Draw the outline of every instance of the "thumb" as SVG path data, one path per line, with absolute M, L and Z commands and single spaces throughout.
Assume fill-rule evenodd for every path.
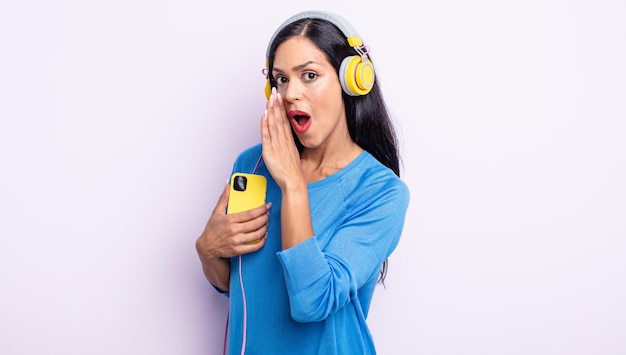
M 225 213 L 228 203 L 229 193 L 229 189 L 230 185 L 228 184 L 229 183 L 225 184 L 224 189 L 217 202 L 216 207 L 215 209 Z

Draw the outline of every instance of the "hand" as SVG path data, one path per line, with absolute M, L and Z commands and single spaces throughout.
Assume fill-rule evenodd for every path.
M 229 186 L 227 183 L 210 217 L 202 234 L 196 241 L 196 247 L 201 260 L 205 261 L 218 258 L 228 258 L 239 255 L 254 252 L 258 250 L 264 246 L 266 240 L 267 226 L 269 219 L 269 210 L 271 203 L 259 207 L 248 211 L 232 214 L 226 214 L 229 192 Z
M 282 97 L 273 87 L 272 93 L 266 105 L 266 109 L 262 117 L 261 132 L 263 155 L 263 159 L 270 173 L 279 186 L 283 190 L 287 183 L 302 177 L 300 166 L 300 155 L 294 141 L 290 123 L 286 113 Z

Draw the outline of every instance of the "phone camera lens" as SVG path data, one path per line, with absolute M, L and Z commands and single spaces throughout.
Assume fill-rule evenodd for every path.
M 247 179 L 245 176 L 241 176 L 237 175 L 239 176 L 235 176 L 234 181 L 234 190 L 237 191 L 245 191 L 247 186 Z

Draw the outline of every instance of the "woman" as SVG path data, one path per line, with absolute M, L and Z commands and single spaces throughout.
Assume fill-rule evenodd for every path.
M 375 285 L 385 277 L 387 259 L 395 248 L 400 238 L 409 201 L 409 191 L 399 177 L 399 157 L 393 127 L 373 71 L 367 51 L 350 25 L 337 15 L 323 12 L 304 12 L 296 15 L 284 22 L 273 36 L 267 51 L 269 96 L 261 121 L 261 143 L 241 153 L 234 164 L 233 171 L 261 174 L 267 178 L 267 204 L 245 212 L 226 214 L 229 191 L 226 186 L 196 246 L 206 277 L 215 288 L 230 298 L 227 348 L 230 354 L 375 354 L 376 350 L 366 320 Z

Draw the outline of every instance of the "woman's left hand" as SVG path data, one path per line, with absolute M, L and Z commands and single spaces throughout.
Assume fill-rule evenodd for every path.
M 263 159 L 270 173 L 279 186 L 283 189 L 287 186 L 287 183 L 303 179 L 300 167 L 300 155 L 294 141 L 289 120 L 286 113 L 282 97 L 273 87 L 272 93 L 266 105 L 266 109 L 263 115 L 261 126 L 262 149 Z

